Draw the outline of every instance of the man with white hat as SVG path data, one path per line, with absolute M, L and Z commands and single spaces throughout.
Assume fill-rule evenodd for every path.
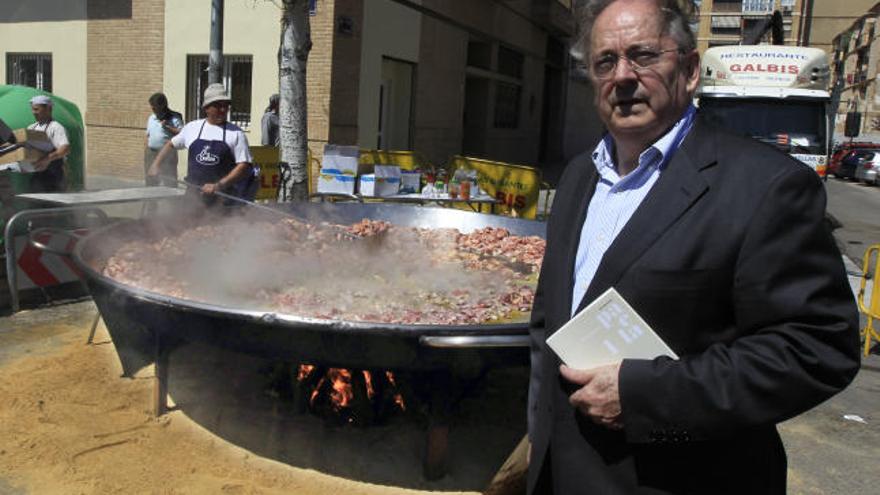
M 206 118 L 187 123 L 180 132 L 164 145 L 150 167 L 149 175 L 157 176 L 160 170 L 159 165 L 168 153 L 172 153 L 175 148 L 188 150 L 187 182 L 200 188 L 206 204 L 214 203 L 214 192 L 222 192 L 245 199 L 252 200 L 256 191 L 256 183 L 255 170 L 251 164 L 253 160 L 245 134 L 239 127 L 227 121 L 231 100 L 222 84 L 215 83 L 208 86 L 204 93 L 203 107 Z
M 31 108 L 36 122 L 30 125 L 28 129 L 41 131 L 45 133 L 54 146 L 54 150 L 32 164 L 37 171 L 31 176 L 31 192 L 56 192 L 64 189 L 64 158 L 69 154 L 70 148 L 69 142 L 65 128 L 52 118 L 52 101 L 50 97 L 45 95 L 37 95 L 30 99 Z

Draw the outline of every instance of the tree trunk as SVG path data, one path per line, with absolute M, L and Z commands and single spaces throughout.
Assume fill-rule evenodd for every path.
M 283 0 L 281 40 L 279 56 L 280 98 L 279 116 L 280 124 L 280 155 L 283 183 L 279 200 L 304 201 L 308 199 L 307 169 L 308 165 L 308 142 L 306 79 L 306 71 L 308 55 L 312 45 L 310 35 L 309 6 L 308 0 Z

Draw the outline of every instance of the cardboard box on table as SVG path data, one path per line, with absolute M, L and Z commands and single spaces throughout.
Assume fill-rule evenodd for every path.
M 377 197 L 384 197 L 398 194 L 400 185 L 400 178 L 394 177 L 377 177 L 377 174 L 362 174 L 359 179 L 359 191 L 362 196 Z
M 407 171 L 401 170 L 400 189 L 399 194 L 411 194 L 420 192 L 420 187 L 421 173 L 417 171 Z
M 320 174 L 319 173 L 317 188 L 318 193 L 354 194 L 358 167 L 359 149 L 355 146 L 339 146 L 329 144 L 325 145 Z
M 0 155 L 0 165 L 5 164 L 16 164 L 19 172 L 30 172 L 34 171 L 33 167 L 31 163 L 37 161 L 55 148 L 48 136 L 42 131 L 23 129 L 18 129 L 12 132 L 17 142 L 13 144 L 0 144 L 0 150 L 8 150 L 14 148 Z
M 317 189 L 319 193 L 332 194 L 354 194 L 355 191 L 356 177 L 353 175 L 346 174 L 334 169 L 322 169 L 318 179 Z
M 368 197 L 384 197 L 399 194 L 401 183 L 401 171 L 399 166 L 393 165 L 371 164 L 360 164 L 358 172 L 359 176 L 358 183 L 358 191 L 361 196 Z

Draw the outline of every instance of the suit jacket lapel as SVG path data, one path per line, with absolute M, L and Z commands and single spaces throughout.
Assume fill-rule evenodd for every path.
M 679 218 L 704 194 L 708 186 L 699 171 L 715 163 L 714 146 L 715 134 L 698 120 L 644 200 L 606 252 L 584 297 L 579 304 L 578 311 L 609 288 L 615 285 L 630 266 Z
M 598 174 L 593 164 L 591 154 L 586 152 L 581 157 L 572 163 L 577 173 L 572 175 L 572 183 L 565 186 L 571 191 L 570 195 L 560 195 L 560 199 L 565 199 L 559 206 L 558 218 L 565 220 L 555 228 L 556 232 L 554 242 L 561 248 L 558 252 L 559 258 L 554 264 L 557 274 L 556 280 L 565 280 L 566 284 L 561 284 L 558 288 L 565 291 L 555 299 L 562 302 L 562 306 L 558 307 L 560 312 L 564 311 L 560 323 L 568 320 L 571 305 L 574 280 L 573 274 L 581 231 L 585 220 L 588 205 L 597 184 Z

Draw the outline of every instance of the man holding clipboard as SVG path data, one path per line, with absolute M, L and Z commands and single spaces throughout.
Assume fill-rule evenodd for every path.
M 858 371 L 858 317 L 840 255 L 824 223 L 825 192 L 814 171 L 766 145 L 724 131 L 701 120 L 691 102 L 699 80 L 699 55 L 685 15 L 676 0 L 587 0 L 581 22 L 581 38 L 576 45 L 591 75 L 597 112 L 609 131 L 593 152 L 574 159 L 561 177 L 547 231 L 547 249 L 531 317 L 532 365 L 528 402 L 530 453 L 529 492 L 565 494 L 785 494 L 787 459 L 775 425 L 811 408 L 843 389 Z M 545 341 L 611 287 L 675 355 L 617 361 L 587 369 L 566 368 Z

